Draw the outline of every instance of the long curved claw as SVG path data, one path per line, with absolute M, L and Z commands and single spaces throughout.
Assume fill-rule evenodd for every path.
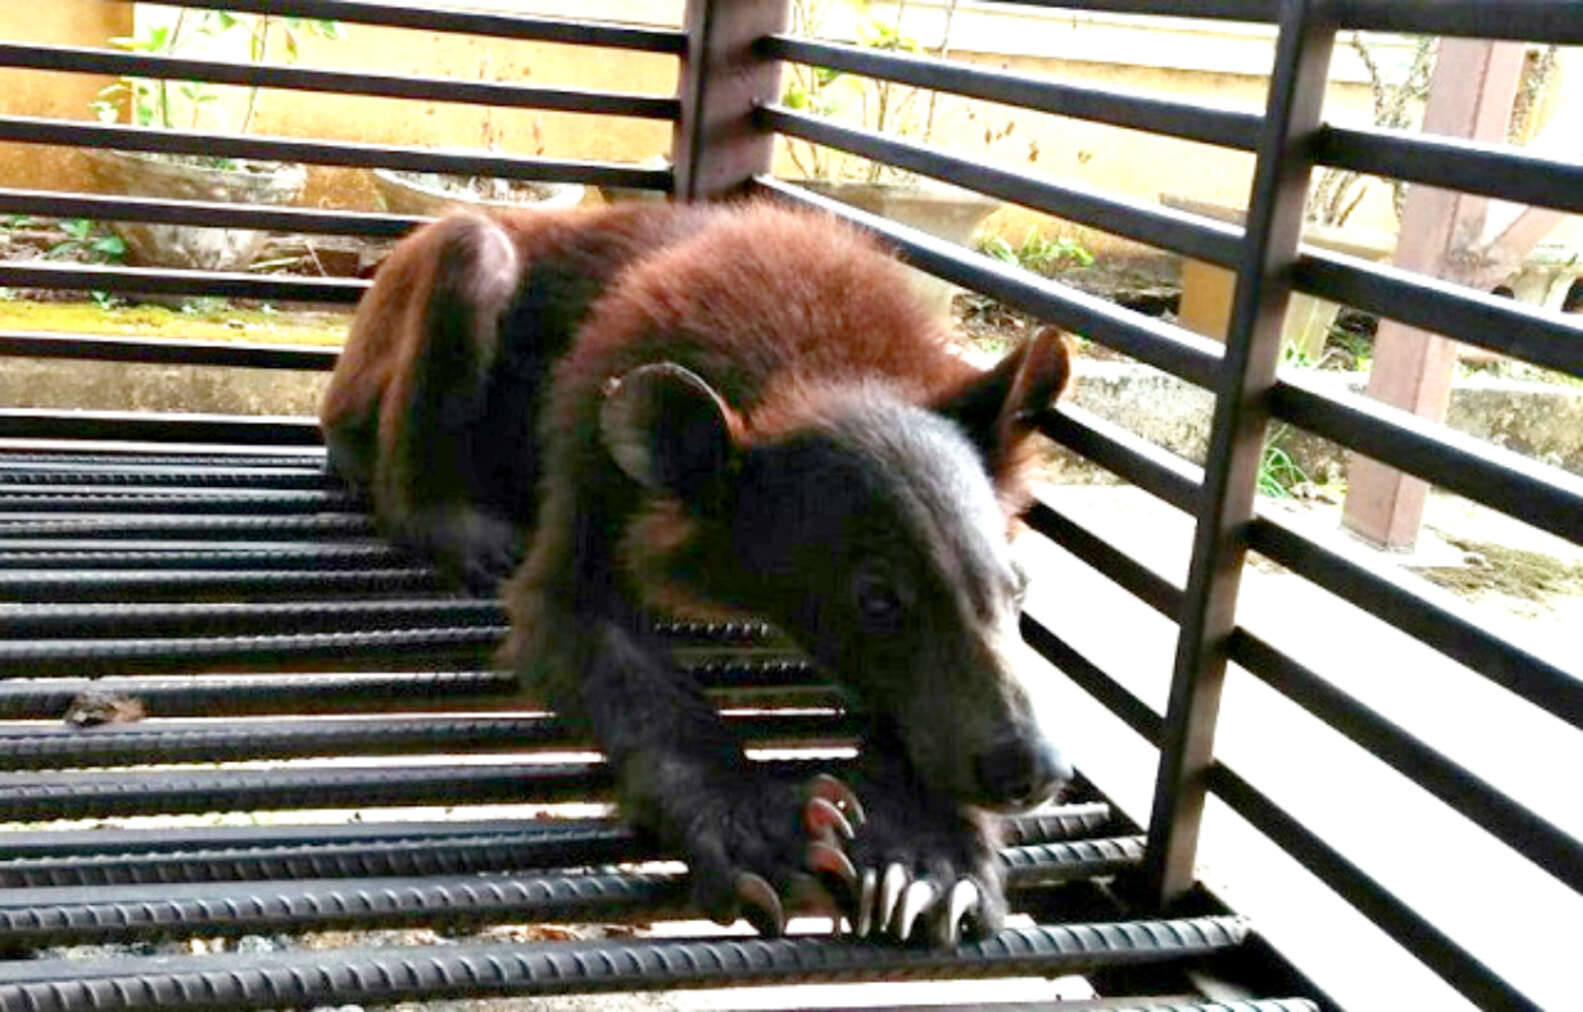
M 855 924 L 855 934 L 859 937 L 867 937 L 873 924 L 878 885 L 878 876 L 874 869 L 868 868 L 863 871 L 860 885 L 857 918 Z
M 786 918 L 780 900 L 775 891 L 765 879 L 749 871 L 737 874 L 735 881 L 735 892 L 741 907 L 743 918 L 749 921 L 762 936 L 777 937 L 784 933 Z
M 892 863 L 886 867 L 880 883 L 879 902 L 874 928 L 877 933 L 883 933 L 891 924 L 898 904 L 909 877 L 906 869 L 900 863 Z
M 831 803 L 844 812 L 851 825 L 860 828 L 866 821 L 866 814 L 856 794 L 842 781 L 828 774 L 820 773 L 810 778 L 805 788 L 808 798 L 821 798 Z
M 939 896 L 940 890 L 932 880 L 925 879 L 911 882 L 903 896 L 898 913 L 895 934 L 899 941 L 908 941 L 918 918 Z
M 812 871 L 838 879 L 846 886 L 849 896 L 855 896 L 859 888 L 859 874 L 846 854 L 838 848 L 826 842 L 816 842 L 808 845 L 805 851 L 805 865 Z
M 804 827 L 808 835 L 817 839 L 829 836 L 832 830 L 842 839 L 850 841 L 855 837 L 855 831 L 851 823 L 833 801 L 821 796 L 810 798 L 804 808 Z
M 944 947 L 956 946 L 961 938 L 961 926 L 964 919 L 977 913 L 981 902 L 981 895 L 978 887 L 971 879 L 960 879 L 954 885 L 945 904 L 944 914 L 936 919 L 934 939 L 937 945 Z

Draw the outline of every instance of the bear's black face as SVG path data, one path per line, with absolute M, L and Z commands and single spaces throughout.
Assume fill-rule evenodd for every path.
M 742 602 L 774 619 L 877 720 L 894 729 L 925 782 L 965 803 L 1013 811 L 1044 801 L 1070 772 L 1043 734 L 1012 665 L 1024 579 L 1012 559 L 1006 539 L 1006 522 L 979 454 L 956 425 L 941 416 L 875 391 L 857 391 L 814 428 L 743 452 L 732 488 L 731 535 L 744 577 Z

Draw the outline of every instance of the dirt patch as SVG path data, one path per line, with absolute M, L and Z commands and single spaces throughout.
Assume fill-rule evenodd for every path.
M 1417 571 L 1427 580 L 1462 597 L 1477 601 L 1493 596 L 1506 598 L 1515 611 L 1532 612 L 1547 610 L 1560 599 L 1583 596 L 1583 564 L 1566 561 L 1545 553 L 1464 538 L 1446 537 L 1447 541 L 1465 553 L 1463 565 L 1425 568 Z

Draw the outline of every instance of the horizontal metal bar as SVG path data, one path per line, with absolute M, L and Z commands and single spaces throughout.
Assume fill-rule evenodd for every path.
M 800 113 L 777 105 L 758 107 L 753 115 L 757 126 L 896 166 L 1182 255 L 1235 269 L 1242 255 L 1242 233 L 1238 227 L 1167 208 L 1149 206 L 1069 182 L 1055 184 L 1033 175 L 995 167 L 875 131 L 844 126 L 818 116 Z
M 0 764 L 15 770 L 67 769 L 90 766 L 127 766 L 151 763 L 227 762 L 345 756 L 538 752 L 594 750 L 588 738 L 555 716 L 536 715 L 285 720 L 150 722 L 105 726 L 86 733 L 80 728 L 60 726 L 0 728 Z M 851 745 L 860 726 L 848 715 L 820 713 L 725 714 L 725 719 L 746 742 L 763 747 L 834 747 Z
M 373 519 L 365 514 L 317 513 L 309 515 L 245 516 L 79 514 L 65 519 L 18 519 L 0 514 L 0 550 L 13 539 L 40 538 L 72 538 L 89 544 L 95 539 L 105 540 L 134 538 L 224 542 L 299 541 L 326 538 L 344 539 L 374 537 L 376 532 Z
M 1035 500 L 1023 517 L 1030 528 L 1044 535 L 1131 593 L 1166 617 L 1175 620 L 1180 610 L 1182 590 L 1163 577 L 1072 520 L 1042 500 Z
M 459 175 L 477 175 L 520 180 L 556 181 L 668 191 L 672 183 L 669 168 L 641 168 L 623 164 L 562 159 L 528 158 L 487 153 L 448 152 L 393 145 L 254 136 L 184 130 L 169 130 L 71 120 L 6 115 L 0 117 L 0 141 L 199 155 L 328 165 L 397 169 Z
M 534 41 L 541 41 L 677 54 L 685 51 L 686 34 L 675 29 L 466 10 L 447 5 L 371 0 L 183 0 L 177 6 L 285 16 L 296 16 L 361 24 Z M 136 0 L 117 0 L 129 4 Z
M 1240 628 L 1234 631 L 1227 646 L 1231 659 L 1531 861 L 1578 892 L 1583 892 L 1583 843 L 1376 712 L 1256 636 Z
M 1032 648 L 1076 683 L 1147 741 L 1158 746 L 1164 718 L 1131 692 L 1077 652 L 1045 625 L 1025 613 L 1020 617 L 1020 630 L 1025 640 Z
M 514 674 L 503 671 L 463 671 L 359 672 L 241 675 L 224 676 L 205 673 L 199 677 L 34 677 L 0 680 L 0 719 L 63 719 L 81 697 L 134 699 L 148 717 L 203 717 L 275 714 L 336 714 L 414 711 L 522 708 L 521 688 Z
M 1343 128 L 1324 124 L 1315 139 L 1313 156 L 1318 163 L 1442 188 L 1493 197 L 1498 199 L 1583 214 L 1583 162 L 1551 158 L 1504 146 L 1451 137 L 1413 134 L 1376 128 Z
M 1038 415 L 1039 430 L 1054 441 L 1156 496 L 1183 512 L 1196 513 L 1202 478 L 1202 469 L 1121 426 L 1068 402 Z
M 1229 768 L 1217 761 L 1205 772 L 1209 790 L 1414 956 L 1473 1002 L 1484 1009 L 1540 1012 L 1540 1007 L 1473 955 Z
M 315 600 L 352 593 L 370 595 L 428 592 L 439 589 L 439 579 L 431 567 L 411 567 L 339 571 L 287 570 L 142 571 L 92 570 L 0 572 L 0 596 L 12 601 L 100 601 L 233 599 L 241 595 L 251 598 L 267 595 L 288 596 L 297 600 Z
M 0 41 L 0 67 L 10 67 L 274 88 L 516 108 L 541 109 L 638 118 L 675 120 L 681 105 L 675 97 L 529 86 L 515 83 L 341 71 L 257 63 L 214 60 L 68 46 L 39 46 Z
M 129 221 L 316 234 L 346 235 L 373 238 L 396 239 L 429 220 L 424 217 L 351 211 L 253 205 L 191 200 L 160 199 L 127 195 L 105 195 L 8 188 L 0 188 L 0 213 L 65 218 L 87 218 L 99 221 Z
M 0 472 L 0 523 L 46 521 L 70 523 L 71 517 L 55 518 L 54 514 L 76 514 L 102 520 L 106 515 L 128 519 L 164 510 L 177 515 L 191 514 L 200 520 L 204 514 L 256 514 L 243 519 L 269 524 L 271 515 L 361 512 L 364 504 L 355 494 L 339 489 L 281 489 L 157 486 L 148 487 L 101 484 L 59 485 L 5 484 Z
M 496 865 L 486 878 L 469 869 L 412 876 L 307 877 L 249 885 L 218 886 L 214 880 L 50 886 L 9 889 L 0 898 L 0 944 L 35 946 L 144 939 L 190 934 L 227 936 L 287 931 L 388 928 L 404 925 L 451 926 L 509 922 L 635 922 L 698 914 L 689 905 L 689 883 L 684 872 L 525 871 Z M 1044 844 L 1002 849 L 1000 856 L 1013 895 L 1033 889 L 1112 874 L 1134 867 L 1142 858 L 1142 840 L 1136 836 Z M 500 854 L 521 840 L 450 837 L 446 841 L 461 848 L 483 845 Z M 793 906 L 788 915 L 829 913 L 827 908 Z M 579 869 L 589 863 L 579 855 L 572 862 Z
M 444 805 L 581 803 L 606 798 L 612 783 L 608 769 L 599 762 L 550 764 L 514 762 L 509 764 L 422 766 L 401 765 L 346 768 L 292 767 L 263 770 L 159 770 L 151 772 L 0 772 L 0 822 L 202 812 Z M 846 765 L 838 761 L 777 760 L 760 763 L 762 767 L 778 775 L 801 779 L 818 771 L 841 772 Z
M 326 455 L 323 447 L 275 448 L 273 457 L 267 447 L 256 454 L 240 454 L 238 446 L 201 452 L 201 448 L 161 448 L 156 446 L 110 442 L 94 444 L 98 452 L 75 450 L 61 451 L 58 444 L 48 450 L 7 447 L 0 450 L 0 481 L 6 469 L 30 468 L 42 463 L 67 464 L 86 468 L 101 467 L 122 468 L 132 466 L 169 467 L 180 466 L 213 467 L 277 467 L 286 468 L 323 467 Z
M 1486 618 L 1447 595 L 1436 595 L 1441 601 L 1426 597 L 1391 567 L 1368 563 L 1347 549 L 1327 547 L 1278 519 L 1260 515 L 1248 528 L 1249 547 L 1486 677 L 1578 729 L 1583 729 L 1583 680 L 1488 630 Z
M 282 632 L 300 633 L 323 631 L 348 632 L 421 626 L 462 628 L 471 626 L 501 628 L 506 621 L 503 609 L 497 601 L 435 597 L 365 601 L 208 603 L 176 602 L 153 604 L 26 604 L 0 603 L 0 626 L 10 638 L 87 640 L 180 635 L 231 635 Z
M 1566 316 L 1387 265 L 1375 265 L 1359 259 L 1309 248 L 1304 250 L 1293 267 L 1292 282 L 1296 289 L 1373 313 L 1576 376 L 1583 376 L 1583 325 Z
M 412 556 L 379 542 L 328 543 L 321 541 L 275 545 L 256 543 L 240 547 L 156 541 L 107 543 L 81 542 L 67 538 L 0 542 L 0 571 L 31 570 L 194 569 L 285 569 L 302 568 L 325 570 L 389 567 L 411 561 Z
M 317 446 L 322 442 L 316 420 L 304 417 L 227 415 L 195 413 L 173 413 L 0 408 L 0 438 L 69 439 L 111 439 L 138 442 L 168 442 L 267 445 Z
M 432 997 L 509 994 L 550 994 L 847 981 L 1066 975 L 1095 969 L 1202 957 L 1240 945 L 1249 932 L 1246 923 L 1234 917 L 1033 926 L 1006 930 L 992 937 L 952 949 L 890 946 L 812 937 L 672 940 L 622 938 L 568 942 L 338 950 L 333 966 L 319 952 L 205 956 L 173 962 L 142 959 L 13 961 L 0 966 L 0 1002 L 35 1012 L 164 1010 L 192 1008 L 296 1007 L 352 1001 L 376 1005 Z
M 216 468 L 197 466 L 174 467 L 157 465 L 142 467 L 120 467 L 102 466 L 86 468 L 64 463 L 41 463 L 31 466 L 0 467 L 0 487 L 36 486 L 42 488 L 75 487 L 119 489 L 172 488 L 210 489 L 238 488 L 292 490 L 341 488 L 339 481 L 322 467 L 277 468 L 273 467 Z
M 1069 85 L 1050 78 L 873 48 L 781 35 L 760 39 L 759 50 L 766 56 L 1054 114 L 1246 150 L 1256 147 L 1259 116 L 1107 89 Z
M 1573 542 L 1583 545 L 1583 477 L 1549 466 L 1364 397 L 1342 392 L 1328 393 L 1314 387 L 1311 380 L 1287 376 L 1278 381 L 1270 401 L 1274 416 Z
M 1340 27 L 1372 31 L 1555 43 L 1563 45 L 1583 45 L 1583 25 L 1579 21 L 1574 0 L 1501 0 L 1498 10 L 1492 9 L 1488 0 L 1436 0 L 1432 2 L 1404 3 L 1399 0 L 1331 0 L 1326 12 Z
M 379 630 L 366 632 L 95 640 L 41 640 L 0 642 L 0 677 L 39 677 L 93 673 L 122 674 L 257 670 L 276 671 L 331 662 L 345 670 L 410 670 L 454 665 L 486 663 L 506 633 L 505 626 L 463 627 Z M 303 567 L 323 578 L 332 571 Z
M 456 821 L 445 823 L 386 823 L 302 827 L 296 834 L 247 832 L 213 833 L 131 831 L 87 834 L 68 830 L 7 834 L 8 857 L 0 860 L 0 889 L 327 879 L 366 879 L 376 876 L 436 876 L 590 866 L 660 860 L 666 857 L 652 836 L 637 833 L 618 820 L 558 821 Z M 1066 879 L 1107 874 L 1132 863 L 1139 837 L 1088 839 L 1109 820 L 1108 805 L 1064 806 L 1040 816 L 1005 819 L 1013 843 L 1000 852 L 1013 881 L 1035 887 Z M 347 832 L 366 825 L 368 833 Z
M 1252 22 L 1273 22 L 1276 18 L 1279 0 L 1192 0 L 1190 7 L 1184 5 L 1182 0 L 1009 0 L 1013 4 L 1094 12 L 1243 21 Z
M 1048 322 L 1064 327 L 1198 386 L 1214 388 L 1223 348 L 1219 343 L 1130 310 L 951 243 L 766 175 L 754 179 L 754 190 L 794 204 L 818 208 L 856 224 L 896 248 L 905 260 L 915 267 L 1000 300 Z
M 215 296 L 262 300 L 351 304 L 357 302 L 368 287 L 368 282 L 356 279 L 279 275 L 254 275 L 245 273 L 162 268 L 145 268 L 81 264 L 57 264 L 0 262 L 0 283 L 13 287 Z

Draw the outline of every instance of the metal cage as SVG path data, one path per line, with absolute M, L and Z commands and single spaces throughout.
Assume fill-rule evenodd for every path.
M 1101 996 L 1173 995 L 1173 1007 L 1293 1010 L 1338 1004 L 1193 876 L 1205 797 L 1218 798 L 1479 1008 L 1538 1008 L 1531 997 L 1214 754 L 1215 724 L 1228 663 L 1235 663 L 1547 873 L 1568 903 L 1583 889 L 1583 847 L 1575 837 L 1237 623 L 1238 580 L 1251 550 L 1379 618 L 1575 729 L 1583 727 L 1583 680 L 1369 562 L 1256 507 L 1255 473 L 1268 424 L 1294 425 L 1570 541 L 1583 544 L 1583 480 L 1367 400 L 1314 388 L 1277 372 L 1281 318 L 1291 291 L 1313 294 L 1575 376 L 1583 376 L 1583 328 L 1570 318 L 1299 244 L 1309 170 L 1333 166 L 1576 213 L 1583 212 L 1583 164 L 1485 144 L 1326 124 L 1320 105 L 1337 32 L 1356 29 L 1583 45 L 1577 0 L 1068 0 L 1039 6 L 1273 24 L 1276 50 L 1263 116 L 1075 86 L 1058 80 L 788 35 L 785 4 L 689 0 L 681 31 L 365 0 L 191 0 L 181 5 L 674 55 L 680 72 L 674 97 L 235 63 L 0 41 L 0 67 L 199 81 L 657 119 L 675 125 L 671 169 L 0 115 L 0 140 L 585 182 L 667 192 L 687 201 L 750 193 L 826 209 L 878 234 L 912 265 L 1054 323 L 1208 391 L 1214 402 L 1209 456 L 1201 469 L 1090 413 L 1064 405 L 1039 420 L 1044 435 L 1194 518 L 1189 575 L 1180 587 L 1043 503 L 1027 524 L 1180 626 L 1167 706 L 1162 713 L 1065 642 L 1060 627 L 1024 616 L 1030 646 L 1159 751 L 1152 809 L 1135 825 L 1086 780 L 1071 805 L 1019 821 L 1004 856 L 1017 905 L 1037 922 L 947 953 L 869 946 L 819 936 L 643 938 L 159 957 L 117 952 L 87 961 L 35 953 L 48 946 L 344 928 L 667 919 L 686 915 L 679 872 L 619 868 L 666 857 L 613 821 L 513 818 L 79 830 L 53 820 L 274 810 L 597 800 L 607 785 L 598 761 L 515 761 L 508 755 L 586 749 L 553 715 L 524 709 L 511 678 L 487 666 L 505 621 L 496 604 L 444 595 L 427 569 L 379 541 L 357 503 L 324 474 L 319 432 L 310 418 L 0 409 L 0 757 L 0 822 L 47 824 L 0 835 L 0 1008 L 24 1010 L 277 1007 L 446 996 L 614 991 L 777 983 L 1086 974 Z M 777 103 L 783 60 L 1250 152 L 1257 159 L 1247 219 L 1241 228 L 969 160 L 911 140 L 846 126 Z M 1227 268 L 1237 276 L 1228 340 L 1215 343 L 769 176 L 776 134 L 850 152 Z M 755 707 L 738 718 L 755 743 L 820 747 L 845 744 L 850 727 L 832 698 L 765 628 L 681 623 L 663 630 L 722 702 Z M 420 223 L 400 215 L 0 189 L 0 212 L 389 238 Z M 2 286 L 351 304 L 365 281 L 5 261 Z M 329 370 L 333 349 L 7 331 L 0 348 L 10 356 L 298 370 Z M 88 730 L 61 725 L 62 713 L 89 691 L 137 696 L 150 719 Z M 353 765 L 274 762 L 348 756 Z

